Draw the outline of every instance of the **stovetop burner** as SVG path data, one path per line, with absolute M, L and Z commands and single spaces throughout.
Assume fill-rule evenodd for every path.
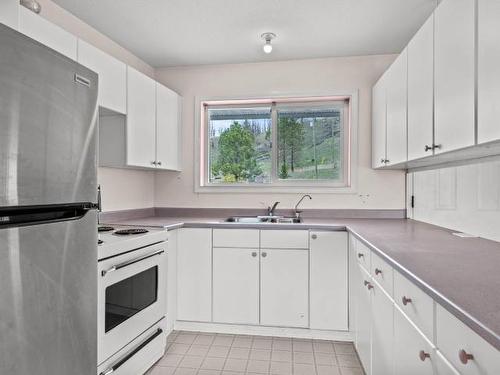
M 98 228 L 98 232 L 105 232 L 112 231 L 116 228 L 109 226 L 99 226 Z
M 114 232 L 115 235 L 132 235 L 148 233 L 149 232 L 147 229 L 141 228 L 130 228 L 132 229 L 127 229 L 119 230 Z

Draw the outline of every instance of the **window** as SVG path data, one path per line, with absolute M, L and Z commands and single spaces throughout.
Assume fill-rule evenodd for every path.
M 351 96 L 347 97 L 291 98 L 252 100 L 201 101 L 200 187 L 256 188 L 275 187 L 350 187 Z

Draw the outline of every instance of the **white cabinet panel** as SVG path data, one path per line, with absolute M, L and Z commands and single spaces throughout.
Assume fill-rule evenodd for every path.
M 387 130 L 387 161 L 386 165 L 393 165 L 407 160 L 407 50 L 405 49 L 398 57 L 387 72 Z
M 372 375 L 389 375 L 393 374 L 393 330 L 394 308 L 392 300 L 387 296 L 377 284 L 373 284 L 372 295 L 372 328 L 371 332 L 372 344 Z M 405 373 L 403 372 L 396 372 L 397 375 Z
M 181 170 L 180 157 L 181 139 L 180 135 L 181 125 L 181 109 L 182 101 L 180 96 L 176 93 L 163 85 L 156 83 L 156 160 L 158 169 L 175 170 Z
M 18 0 L 2 0 L 0 3 L 0 22 L 7 26 L 17 30 L 18 29 L 19 15 L 19 10 L 20 6 Z
M 307 230 L 261 230 L 260 237 L 260 244 L 261 248 L 305 249 L 309 248 L 309 235 Z
M 175 322 L 177 318 L 177 263 L 178 235 L 179 231 L 168 231 L 168 240 L 167 247 L 168 245 L 167 258 L 167 300 L 166 323 L 167 336 L 173 331 Z
M 267 249 L 262 248 L 261 253 L 261 324 L 270 326 L 303 327 L 308 327 L 308 303 L 309 299 L 308 290 L 308 250 L 289 250 Z
M 386 78 L 384 74 L 379 80 L 372 89 L 372 167 L 375 168 L 381 167 L 385 165 L 386 155 Z
M 434 113 L 433 109 L 434 99 L 434 17 L 432 14 L 410 42 L 408 46 L 408 160 L 418 159 L 432 154 L 433 136 L 433 119 Z M 429 145 L 430 149 L 425 147 Z
M 259 229 L 213 229 L 213 247 L 218 247 L 259 248 Z
M 105 53 L 88 43 L 82 40 L 78 40 L 78 62 L 83 65 L 96 72 L 99 76 L 98 102 L 100 106 L 122 114 L 126 114 L 126 82 L 127 78 L 126 65 L 122 62 Z
M 369 274 L 361 267 L 358 267 L 359 277 L 356 284 L 353 287 L 356 298 L 356 321 L 355 325 L 357 330 L 356 335 L 356 348 L 361 362 L 364 368 L 366 375 L 371 375 L 371 325 L 372 321 L 371 308 L 371 291 L 365 284 L 371 281 Z
M 315 232 L 310 232 L 310 328 L 315 329 L 338 330 L 348 330 L 348 296 L 347 269 L 348 265 L 347 256 L 347 232 Z
M 500 139 L 500 107 L 498 104 L 500 100 L 500 35 L 499 31 L 500 7 L 500 2 L 497 0 L 480 0 L 478 3 L 478 47 L 477 45 L 478 56 L 478 142 L 481 143 Z
M 259 324 L 259 249 L 223 248 L 213 248 L 213 321 L 221 323 L 246 324 Z
M 204 228 L 184 228 L 179 230 L 178 234 L 177 271 L 178 275 L 177 282 L 178 291 L 177 302 L 177 319 L 191 321 L 211 321 L 212 279 L 212 230 Z
M 432 375 L 436 374 L 435 367 L 435 354 L 432 347 L 404 316 L 404 315 L 395 308 L 394 317 L 394 347 L 395 369 L 395 374 L 414 375 Z M 420 357 L 422 355 L 423 362 Z
M 436 329 L 437 347 L 443 354 L 460 373 L 464 375 L 497 375 L 500 368 L 500 352 L 485 341 L 469 328 L 438 304 L 436 311 Z M 461 361 L 460 356 L 462 350 L 465 355 L 472 355 L 472 358 L 466 360 L 465 364 Z
M 474 69 L 475 59 L 474 37 L 475 33 L 475 1 L 467 0 L 444 0 L 437 8 L 435 12 L 435 143 L 441 147 L 434 151 L 440 153 L 473 145 L 475 141 L 474 97 L 475 77 Z
M 22 6 L 19 6 L 19 31 L 43 44 L 68 57 L 76 61 L 77 57 L 77 38 L 75 36 L 37 14 L 29 10 Z
M 414 284 L 399 273 L 395 271 L 394 282 L 394 298 L 396 303 L 400 308 L 413 322 L 423 333 L 430 342 L 434 341 L 434 302 L 431 297 L 430 297 Z
M 155 81 L 145 75 L 130 67 L 127 67 L 127 165 L 132 166 L 150 168 L 155 166 L 156 154 L 156 103 L 156 89 Z

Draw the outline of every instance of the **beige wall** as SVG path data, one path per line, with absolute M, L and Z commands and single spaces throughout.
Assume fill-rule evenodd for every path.
M 183 113 L 182 146 L 183 170 L 181 174 L 165 172 L 156 173 L 155 206 L 197 207 L 263 207 L 276 200 L 280 201 L 283 207 L 293 207 L 299 194 L 215 194 L 194 192 L 194 150 L 197 146 L 194 139 L 195 97 L 229 97 L 278 95 L 283 93 L 310 94 L 321 92 L 330 92 L 359 90 L 358 184 L 357 192 L 353 194 L 313 194 L 313 200 L 305 203 L 305 207 L 316 208 L 354 208 L 403 209 L 405 205 L 405 184 L 404 173 L 399 171 L 375 171 L 371 169 L 371 87 L 382 73 L 394 59 L 394 55 L 317 59 L 262 63 L 170 68 L 157 69 L 156 79 L 184 96 Z
M 127 209 L 152 207 L 154 203 L 154 172 L 106 168 L 98 168 L 98 179 L 103 191 L 103 207 L 104 211 Z M 154 77 L 155 69 L 109 38 L 76 17 L 50 0 L 38 0 L 42 7 L 41 15 L 53 23 L 58 25 L 69 32 L 95 46 L 149 76 Z

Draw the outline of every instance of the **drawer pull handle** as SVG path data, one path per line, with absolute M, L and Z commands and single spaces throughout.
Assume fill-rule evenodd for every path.
M 362 253 L 358 253 L 357 255 L 358 257 L 358 258 L 362 259 L 360 258 L 364 258 L 364 254 Z
M 364 284 L 368 289 L 369 290 L 373 289 L 373 285 L 369 282 L 365 280 L 364 283 Z
M 252 252 L 251 255 L 252 257 L 256 257 L 257 256 L 257 252 Z
M 405 296 L 402 297 L 402 302 L 405 307 L 407 304 L 412 302 L 412 299 L 410 298 L 408 298 Z
M 425 352 L 426 351 L 422 350 L 419 353 L 419 357 L 422 362 L 423 362 L 428 358 L 430 358 L 430 354 Z
M 262 254 L 261 254 L 263 258 L 267 257 L 267 252 L 262 252 Z
M 474 360 L 474 356 L 473 355 L 468 353 L 464 350 L 463 349 L 459 351 L 459 358 L 462 364 L 467 364 L 469 360 Z
M 375 270 L 375 275 L 377 275 L 382 274 L 382 270 L 381 270 L 377 268 Z
M 311 237 L 313 240 L 317 239 L 317 234 L 312 234 Z

